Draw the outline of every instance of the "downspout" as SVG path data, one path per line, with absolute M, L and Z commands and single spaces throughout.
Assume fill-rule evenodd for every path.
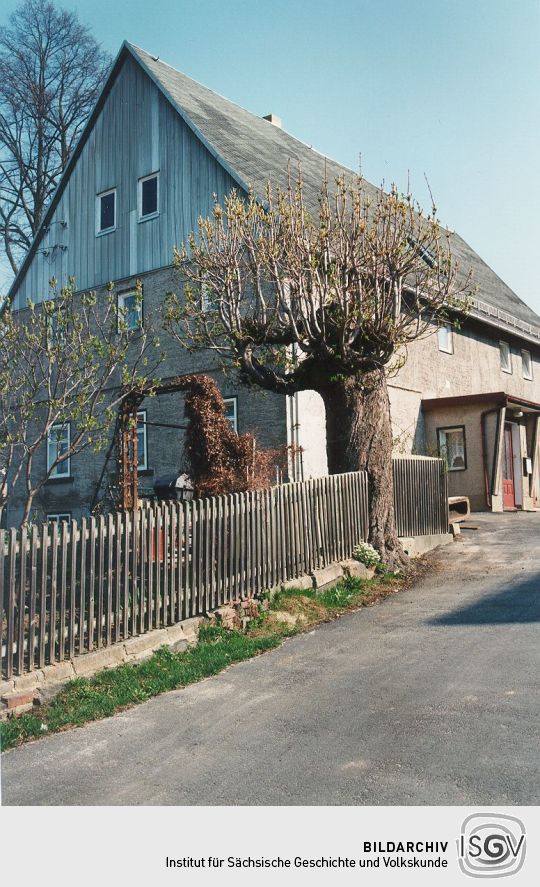
M 292 475 L 291 480 L 296 481 L 303 480 L 303 464 L 302 451 L 299 443 L 300 439 L 299 430 L 300 427 L 298 394 L 296 393 L 290 396 L 289 407 L 289 421 L 288 440 L 291 447 L 291 453 L 289 461 L 292 469 Z
M 537 485 L 537 480 L 536 476 L 537 474 L 540 424 L 540 418 L 537 414 L 535 421 L 533 432 L 531 451 L 532 461 L 532 469 L 529 484 L 529 495 L 534 501 L 535 497 L 535 488 Z
M 492 408 L 482 412 L 480 417 L 481 431 L 482 455 L 484 478 L 486 504 L 488 508 L 492 508 L 492 494 L 496 494 L 496 482 L 500 457 L 501 441 L 501 427 L 504 427 L 504 423 L 506 408 L 502 407 Z M 495 440 L 492 479 L 490 486 L 487 459 L 486 426 L 485 421 L 488 415 L 494 414 L 497 413 L 497 423 L 495 433 Z

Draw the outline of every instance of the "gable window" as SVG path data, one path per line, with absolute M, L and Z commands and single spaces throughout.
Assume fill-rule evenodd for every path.
M 437 428 L 439 456 L 446 461 L 448 471 L 457 471 L 466 470 L 467 466 L 466 459 L 466 453 L 465 430 L 464 426 L 456 426 L 454 427 Z
M 117 299 L 118 315 L 118 330 L 121 331 L 123 324 L 130 331 L 136 330 L 142 327 L 143 321 L 143 307 L 142 290 L 132 291 L 118 293 Z
M 147 427 L 146 423 L 147 419 L 147 415 L 146 411 L 139 411 L 137 414 L 137 462 L 138 470 L 147 470 L 148 466 L 147 451 Z
M 56 461 L 63 457 L 70 447 L 70 427 L 69 423 L 59 423 L 54 425 L 49 429 L 47 437 L 47 470 L 50 474 L 50 478 L 61 478 L 70 476 L 70 458 L 65 458 L 60 461 Z
M 499 342 L 500 360 L 500 364 L 502 371 L 510 374 L 512 373 L 511 356 L 510 346 L 507 342 L 501 341 Z
M 438 331 L 438 345 L 439 351 L 444 352 L 449 354 L 453 354 L 453 332 L 452 325 L 448 322 L 441 322 Z
M 158 193 L 159 173 L 155 173 L 140 179 L 138 183 L 139 188 L 138 195 L 138 210 L 139 220 L 142 221 L 157 216 L 159 211 L 158 200 L 159 198 Z
M 116 229 L 116 188 L 97 194 L 96 203 L 96 231 L 97 235 L 106 234 Z
M 524 380 L 533 380 L 533 370 L 531 353 L 528 350 L 522 349 L 521 353 L 522 361 L 522 372 Z
M 236 396 L 231 398 L 224 398 L 224 415 L 227 420 L 230 424 L 233 431 L 238 432 L 237 421 L 237 400 Z
M 60 524 L 64 522 L 71 526 L 71 513 L 66 512 L 64 513 L 47 513 L 47 522 Z

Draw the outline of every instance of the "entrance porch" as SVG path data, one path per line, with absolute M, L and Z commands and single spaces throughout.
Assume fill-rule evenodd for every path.
M 501 392 L 462 396 L 426 399 L 421 402 L 424 414 L 427 452 L 445 458 L 448 466 L 449 496 L 468 495 L 473 510 L 490 510 L 495 512 L 520 510 L 533 511 L 539 506 L 539 450 L 540 404 Z

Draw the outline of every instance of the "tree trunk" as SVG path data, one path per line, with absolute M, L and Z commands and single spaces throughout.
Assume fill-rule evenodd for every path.
M 366 470 L 368 481 L 369 509 L 369 541 L 380 554 L 384 563 L 393 569 L 403 568 L 408 562 L 398 538 L 395 523 L 393 497 L 392 444 L 392 432 L 389 400 L 385 373 L 381 369 L 355 379 L 337 377 L 320 392 L 325 404 L 328 464 L 330 474 L 362 470 Z

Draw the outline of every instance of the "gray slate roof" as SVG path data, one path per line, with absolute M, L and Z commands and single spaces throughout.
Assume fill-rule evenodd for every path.
M 143 65 L 182 115 L 187 115 L 207 144 L 211 147 L 243 186 L 252 186 L 256 193 L 263 195 L 267 181 L 286 186 L 289 163 L 294 168 L 300 163 L 307 196 L 315 199 L 325 172 L 330 182 L 338 175 L 352 175 L 351 170 L 327 158 L 273 124 L 251 113 L 181 73 L 139 48 L 129 44 L 130 51 Z M 521 331 L 540 337 L 540 317 L 514 293 L 459 235 L 452 234 L 452 250 L 463 272 L 473 271 L 474 283 L 478 288 L 475 313 L 504 323 Z M 516 325 L 512 319 L 522 322 Z

